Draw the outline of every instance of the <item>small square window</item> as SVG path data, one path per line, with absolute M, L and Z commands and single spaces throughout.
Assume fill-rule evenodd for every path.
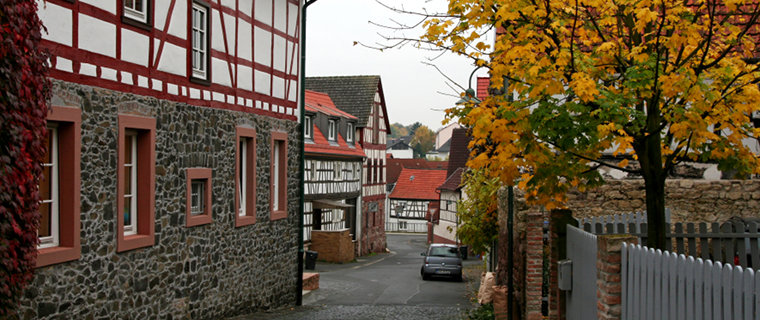
M 211 189 L 212 169 L 208 168 L 188 168 L 186 171 L 187 186 L 186 215 L 186 226 L 188 227 L 211 223 L 212 221 L 212 210 Z

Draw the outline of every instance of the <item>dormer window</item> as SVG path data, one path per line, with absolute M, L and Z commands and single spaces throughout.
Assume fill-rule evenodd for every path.
M 329 120 L 328 131 L 328 140 L 333 141 L 337 140 L 336 139 L 336 121 L 334 120 Z
M 354 128 L 353 123 L 347 123 L 346 141 L 349 143 L 353 143 L 354 139 L 353 137 L 354 135 Z
M 312 139 L 313 138 L 312 133 L 312 129 L 313 127 L 311 117 L 307 116 L 305 116 L 304 119 L 304 137 L 308 139 Z
M 148 11 L 148 0 L 124 0 L 124 16 L 142 23 L 147 23 Z

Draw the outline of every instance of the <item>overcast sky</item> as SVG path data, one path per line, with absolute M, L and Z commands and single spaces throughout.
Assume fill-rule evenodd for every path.
M 447 81 L 436 69 L 423 63 L 423 61 L 435 64 L 450 78 L 466 88 L 469 75 L 475 68 L 470 60 L 449 53 L 431 62 L 430 60 L 439 54 L 407 46 L 403 48 L 380 51 L 367 48 L 360 45 L 354 45 L 355 41 L 371 44 L 385 41 L 377 33 L 390 34 L 391 32 L 380 27 L 370 24 L 369 21 L 388 25 L 392 24 L 391 19 L 398 21 L 413 21 L 412 17 L 397 14 L 381 6 L 374 0 L 319 0 L 307 8 L 306 63 L 306 76 L 358 75 L 380 75 L 383 87 L 390 123 L 399 123 L 408 125 L 418 121 L 434 130 L 440 128 L 445 114 L 443 110 L 453 105 L 459 98 L 436 93 L 459 94 L 446 85 Z M 425 6 L 430 11 L 442 11 L 448 2 L 444 0 L 415 1 L 386 0 L 385 3 L 397 5 L 402 3 L 410 9 L 409 5 L 417 5 L 416 9 Z M 406 36 L 418 38 L 423 32 L 419 30 L 415 32 L 407 32 Z M 486 71 L 482 69 L 476 75 L 486 76 Z M 473 76 L 472 87 L 477 83 Z

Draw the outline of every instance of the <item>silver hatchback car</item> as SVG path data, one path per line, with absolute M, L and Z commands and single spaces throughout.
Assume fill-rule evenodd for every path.
M 421 271 L 422 280 L 428 280 L 432 276 L 442 276 L 451 277 L 457 281 L 462 281 L 462 260 L 460 256 L 460 252 L 457 246 L 449 244 L 444 244 L 434 243 L 429 245 L 428 249 L 420 255 L 425 256 Z

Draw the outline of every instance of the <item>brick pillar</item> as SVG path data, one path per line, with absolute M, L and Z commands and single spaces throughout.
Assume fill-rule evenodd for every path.
M 543 229 L 544 215 L 540 212 L 528 212 L 526 216 L 525 253 L 525 320 L 538 320 L 542 319 L 541 309 L 542 295 L 543 267 Z
M 550 235 L 551 243 L 550 247 L 549 276 L 549 319 L 556 320 L 556 319 L 565 320 L 566 309 L 564 295 L 558 288 L 558 262 L 566 258 L 566 244 L 567 224 L 577 226 L 577 221 L 572 218 L 572 211 L 565 209 L 555 209 L 550 212 Z
M 597 235 L 597 242 L 598 249 L 597 254 L 597 319 L 606 320 L 620 319 L 621 315 L 621 253 L 622 243 L 626 242 L 635 244 L 639 243 L 637 237 L 629 235 Z

